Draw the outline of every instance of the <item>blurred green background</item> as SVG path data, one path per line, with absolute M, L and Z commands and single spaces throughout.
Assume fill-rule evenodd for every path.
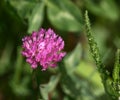
M 114 62 L 114 55 L 117 48 L 120 48 L 120 0 L 0 0 L 0 100 L 28 100 L 26 99 L 33 100 L 110 100 L 110 99 L 105 92 L 98 72 L 97 72 L 95 63 L 89 51 L 89 48 L 85 32 L 84 14 L 86 9 L 88 10 L 93 32 L 94 32 L 94 36 L 100 50 L 101 55 L 103 63 L 105 64 L 109 71 L 112 71 L 113 66 Z M 39 85 L 36 86 L 36 82 L 34 82 L 34 78 L 32 75 L 32 70 L 29 64 L 26 63 L 24 57 L 22 57 L 21 52 L 22 48 L 21 47 L 22 43 L 21 40 L 24 36 L 32 33 L 32 31 L 38 31 L 41 27 L 46 28 L 53 28 L 56 33 L 60 35 L 64 39 L 65 43 L 65 51 L 67 52 L 67 56 L 63 59 L 63 63 L 58 66 L 57 68 L 53 69 L 49 69 L 46 71 L 37 70 L 37 81 Z

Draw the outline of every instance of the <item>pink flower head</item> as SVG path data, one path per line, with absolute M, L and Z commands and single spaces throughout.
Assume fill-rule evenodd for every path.
M 41 65 L 42 69 L 42 70 L 46 70 L 49 66 L 51 67 L 55 67 L 57 66 L 57 62 L 59 62 L 66 54 L 66 53 L 61 51 L 64 47 L 64 42 L 60 36 L 56 35 L 54 31 L 53 30 L 49 28 L 50 29 L 46 30 L 42 28 L 41 28 L 39 32 L 34 32 L 29 36 L 24 37 L 22 40 L 23 44 L 22 46 L 23 48 L 22 55 L 26 57 L 26 62 L 28 62 L 30 64 L 33 69 L 37 68 L 38 65 Z

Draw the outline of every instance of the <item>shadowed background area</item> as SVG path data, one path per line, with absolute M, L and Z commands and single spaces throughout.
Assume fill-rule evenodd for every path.
M 115 58 L 115 53 L 117 48 L 120 48 L 120 0 L 0 0 L 0 100 L 38 100 L 38 98 L 41 100 L 110 100 L 110 99 L 105 92 L 98 72 L 97 72 L 95 63 L 90 53 L 87 38 L 86 40 L 86 35 L 84 17 L 85 10 L 87 9 L 90 17 L 92 30 L 94 34 L 93 35 L 99 47 L 103 63 L 104 63 L 109 71 L 112 72 L 113 67 Z M 38 31 L 42 27 L 47 29 L 51 28 L 58 34 L 62 37 L 65 42 L 65 46 L 64 50 L 67 54 L 61 63 L 56 68 L 52 69 L 50 68 L 46 71 L 41 71 L 40 66 L 37 70 L 36 79 L 35 79 L 30 66 L 25 60 L 25 58 L 21 56 L 22 46 L 21 48 L 22 43 L 22 39 L 25 35 L 29 35 L 34 31 Z M 34 81 L 37 80 L 37 83 Z

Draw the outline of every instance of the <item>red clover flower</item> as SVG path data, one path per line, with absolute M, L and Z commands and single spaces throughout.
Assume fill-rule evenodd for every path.
M 66 54 L 66 52 L 64 52 L 60 51 L 64 48 L 64 43 L 63 39 L 59 36 L 55 34 L 55 32 L 51 29 L 46 30 L 42 28 L 41 28 L 39 32 L 34 32 L 29 36 L 25 36 L 22 40 L 23 44 L 22 46 L 23 48 L 22 55 L 26 57 L 26 62 L 28 62 L 31 66 L 33 69 L 37 68 L 37 66 L 41 65 L 42 69 L 42 70 L 46 70 L 49 66 L 51 67 L 55 67 L 57 66 L 57 62 L 61 61 L 62 59 Z

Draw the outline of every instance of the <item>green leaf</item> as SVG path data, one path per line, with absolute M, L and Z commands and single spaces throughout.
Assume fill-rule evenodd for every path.
M 95 83 L 93 84 L 97 86 L 97 90 L 98 89 L 103 87 L 101 81 L 100 77 L 98 72 L 96 71 L 95 66 L 94 66 L 91 64 L 82 60 L 81 61 L 79 65 L 78 67 L 77 65 L 77 68 L 75 70 L 76 73 L 81 76 L 89 80 L 93 83 Z M 86 69 L 87 69 L 87 70 L 86 71 Z
M 13 92 L 17 95 L 28 95 L 30 93 L 28 88 L 28 84 L 30 81 L 30 77 L 28 76 L 21 77 L 22 73 L 23 68 L 22 70 L 23 64 L 23 58 L 20 52 L 21 50 L 21 49 L 19 46 L 17 52 L 17 57 L 15 65 L 15 70 L 13 71 L 15 71 L 13 75 L 13 77 L 10 82 L 11 83 L 9 83 L 11 87 Z
M 29 16 L 31 11 L 35 5 L 36 3 L 32 1 L 31 3 L 31 1 L 23 0 L 10 0 L 7 2 L 9 2 L 11 6 L 15 9 L 17 13 L 22 19 L 30 17 Z
M 0 58 L 0 75 L 2 75 L 6 72 L 9 71 L 10 67 L 10 61 L 12 54 L 13 49 L 13 45 L 9 40 L 6 44 L 6 45 Z
M 60 79 L 61 83 L 61 86 L 64 92 L 71 97 L 75 97 L 74 98 L 81 94 L 80 86 L 79 81 L 77 81 L 79 82 L 75 81 L 75 77 L 72 72 L 71 77 L 68 73 L 65 65 L 63 62 L 60 62 L 58 68 L 59 66 L 59 68 L 61 75 L 61 81 Z
M 111 77 L 107 77 L 106 81 L 105 79 L 104 82 L 104 86 L 106 91 L 109 95 L 109 96 L 113 98 L 113 100 L 119 100 L 120 94 L 120 80 L 119 76 L 120 72 L 119 73 L 120 69 L 119 71 L 120 66 L 119 61 L 120 60 L 119 57 L 120 55 L 119 54 L 120 52 L 118 48 L 116 55 L 116 58 L 114 67 L 112 75 L 112 79 Z
M 79 8 L 69 0 L 47 0 L 46 5 L 47 3 L 47 11 L 48 17 L 53 26 L 61 30 L 68 31 L 73 31 L 73 32 L 77 31 L 81 31 L 83 26 L 83 21 L 81 13 Z
M 114 21 L 115 19 L 116 21 L 119 17 L 119 9 L 117 7 L 117 5 L 116 5 L 114 0 L 101 0 L 95 3 L 94 0 L 85 0 L 85 4 L 88 10 L 89 10 L 93 13 L 99 16 L 107 18 Z
M 88 98 L 89 97 L 89 100 L 95 100 L 92 98 L 94 98 L 94 94 L 92 94 L 92 92 L 88 84 L 89 84 L 88 81 L 86 83 L 83 79 L 82 81 L 77 77 L 76 77 L 74 73 L 68 74 L 66 67 L 65 65 L 64 67 L 64 63 L 59 63 L 59 67 L 61 74 L 61 82 L 60 80 L 62 89 L 63 90 L 65 94 L 66 94 L 72 98 L 76 98 L 76 100 L 88 100 L 88 99 L 84 99 L 87 97 Z
M 69 66 L 65 68 L 69 69 L 68 72 L 69 73 L 73 72 L 78 65 L 80 61 L 82 54 L 82 48 L 80 44 L 78 43 L 74 50 L 69 54 L 68 53 L 64 60 L 66 66 Z
M 50 80 L 48 84 L 44 84 L 42 85 L 41 83 L 40 88 L 41 94 L 44 100 L 48 100 L 48 96 L 50 92 L 54 90 L 60 78 L 60 75 L 55 75 L 57 76 L 51 76 Z
M 33 10 L 32 14 L 29 18 L 29 22 L 28 33 L 30 33 L 34 31 L 38 31 L 38 30 L 42 24 L 44 15 L 44 9 L 45 5 L 44 2 L 42 2 L 37 4 L 36 4 L 35 8 Z
M 25 76 L 22 80 L 21 82 L 17 83 L 13 80 L 10 82 L 10 87 L 11 85 L 12 90 L 15 94 L 21 96 L 19 95 L 23 96 L 26 96 L 31 93 L 30 92 L 30 91 L 28 87 L 28 83 L 30 82 L 30 77 L 29 76 Z

